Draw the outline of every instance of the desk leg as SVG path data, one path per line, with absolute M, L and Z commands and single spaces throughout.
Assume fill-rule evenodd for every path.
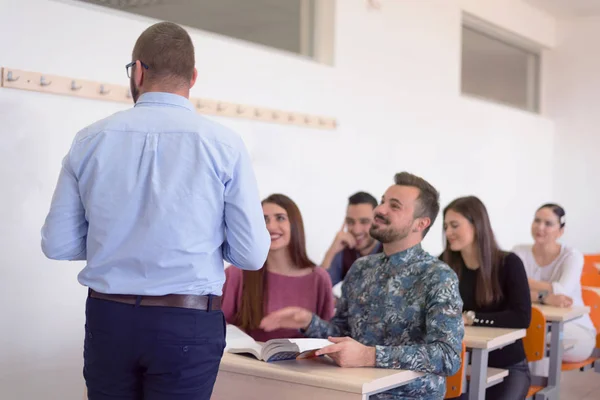
M 469 400 L 484 400 L 487 383 L 488 349 L 472 349 L 471 364 L 471 372 L 469 388 L 468 390 L 469 394 L 468 396 Z
M 556 321 L 551 323 L 551 338 L 550 353 L 549 368 L 548 383 L 554 390 L 551 397 L 553 399 L 559 399 L 561 374 L 561 370 L 563 354 L 563 329 L 564 325 L 563 322 Z
M 553 321 L 550 328 L 551 336 L 549 360 L 548 383 L 548 387 L 537 393 L 535 399 L 555 400 L 559 399 L 560 390 L 561 370 L 563 354 L 563 331 L 564 323 L 560 321 Z

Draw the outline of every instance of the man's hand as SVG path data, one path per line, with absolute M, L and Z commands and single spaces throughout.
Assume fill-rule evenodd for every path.
M 259 326 L 259 327 L 267 332 L 282 328 L 295 329 L 306 329 L 312 320 L 312 313 L 308 310 L 298 307 L 286 307 L 270 314 L 263 318 Z
M 336 254 L 341 251 L 345 248 L 354 248 L 356 245 L 356 240 L 351 233 L 346 231 L 346 225 L 345 221 L 340 230 L 337 234 L 329 250 L 332 254 Z
M 376 351 L 375 347 L 366 346 L 349 337 L 329 337 L 328 340 L 334 343 L 321 349 L 316 352 L 316 356 L 327 355 L 333 359 L 340 367 L 374 367 L 376 359 Z
M 556 294 L 548 294 L 544 300 L 544 304 L 556 307 L 567 308 L 572 306 L 573 302 L 572 298 L 569 297 L 564 295 Z

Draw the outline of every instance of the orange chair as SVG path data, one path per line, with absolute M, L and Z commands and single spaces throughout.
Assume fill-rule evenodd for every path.
M 545 345 L 546 335 L 546 319 L 542 312 L 537 307 L 532 307 L 531 321 L 526 333 L 526 335 L 523 339 L 523 343 L 527 360 L 529 362 L 539 361 L 544 358 L 546 349 Z M 543 386 L 531 385 L 526 398 L 531 398 L 538 392 L 545 388 Z
M 463 341 L 462 347 L 461 358 L 461 365 L 459 370 L 453 375 L 446 378 L 446 388 L 445 399 L 454 398 L 461 396 L 463 389 L 463 385 L 465 374 L 465 361 L 466 347 Z
M 582 286 L 600 287 L 600 271 L 598 272 L 586 273 L 582 273 L 581 279 L 580 281 Z
M 584 255 L 584 264 L 583 268 L 582 275 L 589 274 L 595 274 L 600 275 L 600 271 L 596 266 L 595 264 L 600 264 L 600 254 L 594 254 L 592 255 Z
M 597 331 L 596 342 L 596 348 L 595 353 L 597 353 L 600 346 L 600 295 L 594 291 L 591 290 L 583 289 L 582 294 L 584 304 L 590 307 L 590 317 Z M 562 371 L 570 371 L 578 369 L 584 371 L 585 369 L 595 367 L 596 364 L 600 362 L 600 358 L 593 355 L 582 362 L 572 363 L 563 362 L 561 367 Z

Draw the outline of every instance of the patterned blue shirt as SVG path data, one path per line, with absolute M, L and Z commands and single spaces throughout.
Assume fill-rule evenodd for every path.
M 349 336 L 365 345 L 376 347 L 376 367 L 410 370 L 427 373 L 422 377 L 405 385 L 374 396 L 377 400 L 392 399 L 442 399 L 445 394 L 445 377 L 457 372 L 461 364 L 461 354 L 464 331 L 462 316 L 462 301 L 460 296 L 457 277 L 450 267 L 424 251 L 420 244 L 406 250 L 389 256 L 382 253 L 361 258 L 355 262 L 347 275 L 342 288 L 342 296 L 337 305 L 336 314 L 329 323 L 314 316 L 305 334 L 310 337 Z
M 133 108 L 115 114 L 91 125 L 78 133 L 64 159 L 48 216 L 42 229 L 42 250 L 48 258 L 63 260 L 88 260 L 78 277 L 80 283 L 102 293 L 149 295 L 182 294 L 221 295 L 224 281 L 224 259 L 240 268 L 254 270 L 262 268 L 270 246 L 270 238 L 265 224 L 256 181 L 249 156 L 241 138 L 226 128 L 199 115 L 190 100 L 174 94 L 153 92 L 141 95 Z

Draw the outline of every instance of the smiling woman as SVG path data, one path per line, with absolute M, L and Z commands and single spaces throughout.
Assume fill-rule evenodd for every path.
M 566 212 L 561 206 L 553 203 L 541 205 L 536 211 L 531 226 L 531 235 L 535 243 L 516 246 L 513 251 L 523 260 L 530 288 L 532 301 L 559 307 L 583 306 L 582 291 L 580 282 L 584 261 L 582 253 L 575 249 L 558 241 L 563 235 L 566 224 Z M 576 342 L 575 346 L 563 352 L 563 362 L 579 362 L 588 358 L 594 349 L 596 332 L 590 317 L 587 314 L 564 325 L 564 340 L 572 340 Z M 533 366 L 532 371 L 538 375 L 547 375 L 549 359 L 545 358 Z
M 281 194 L 273 194 L 262 201 L 264 218 L 271 238 L 271 245 L 266 263 L 261 270 L 248 273 L 232 266 L 226 269 L 226 281 L 223 290 L 223 303 L 222 308 L 228 323 L 236 325 L 258 341 L 264 341 L 276 338 L 302 337 L 296 329 L 283 329 L 271 332 L 266 332 L 258 327 L 263 316 L 284 307 L 296 306 L 308 309 L 327 321 L 333 316 L 334 304 L 331 281 L 328 273 L 309 259 L 306 251 L 304 226 L 299 207 L 288 197 Z

